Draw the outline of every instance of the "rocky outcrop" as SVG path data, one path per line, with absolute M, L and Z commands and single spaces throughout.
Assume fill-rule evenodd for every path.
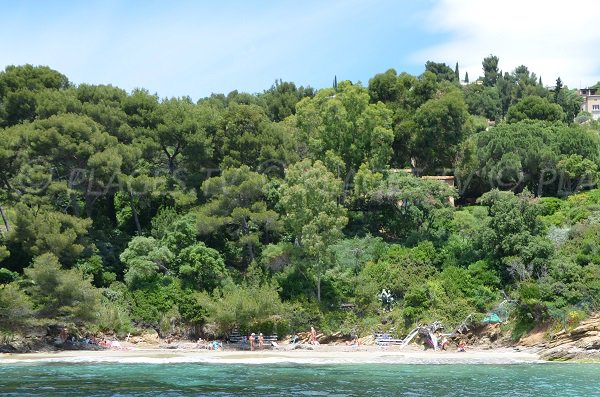
M 28 352 L 53 350 L 53 346 L 49 345 L 48 330 L 44 327 L 33 327 L 33 326 L 26 329 L 20 330 L 20 332 L 11 334 L 7 333 L 1 335 L 0 340 L 0 353 L 23 353 Z
M 539 344 L 538 347 L 542 349 L 540 353 L 541 358 L 547 360 L 600 360 L 600 313 L 598 313 L 583 321 L 578 326 L 569 332 L 564 330 L 553 335 L 550 340 Z
M 132 344 L 136 345 L 140 344 L 141 345 L 157 345 L 161 342 L 158 333 L 154 330 L 147 330 L 140 334 L 141 335 L 133 336 L 129 337 L 127 341 Z

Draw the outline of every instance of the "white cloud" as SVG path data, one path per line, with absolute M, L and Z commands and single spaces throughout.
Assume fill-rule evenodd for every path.
M 600 42 L 600 6 L 597 0 L 573 0 L 568 2 L 559 0 L 511 0 L 495 1 L 461 0 L 440 0 L 431 10 L 426 21 L 429 31 L 442 36 L 442 43 L 425 49 L 413 55 L 416 59 L 445 62 L 453 66 L 455 62 L 459 62 L 462 77 L 467 70 L 471 80 L 483 74 L 481 65 L 482 59 L 492 53 L 500 58 L 499 67 L 505 72 L 523 64 L 542 78 L 546 85 L 553 84 L 558 76 L 571 88 L 595 84 L 600 78 L 600 53 L 598 49 Z

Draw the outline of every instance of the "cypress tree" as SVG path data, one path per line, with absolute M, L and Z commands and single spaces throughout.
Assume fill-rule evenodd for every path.
M 465 83 L 469 83 L 469 79 L 468 72 L 465 72 L 465 76 L 464 81 Z
M 460 81 L 459 66 L 457 61 L 455 67 L 455 73 L 456 79 L 459 83 Z

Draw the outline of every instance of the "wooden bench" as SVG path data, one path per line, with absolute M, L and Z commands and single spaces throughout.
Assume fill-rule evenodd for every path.
M 400 345 L 404 342 L 404 339 L 400 339 L 392 338 L 389 334 L 381 333 L 375 333 L 374 335 L 376 344 L 379 346 Z

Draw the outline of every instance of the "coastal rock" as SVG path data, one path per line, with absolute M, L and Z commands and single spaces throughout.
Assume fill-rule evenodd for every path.
M 584 338 L 583 338 L 577 341 L 575 344 L 576 347 L 587 350 L 599 350 L 600 348 L 600 337 L 596 336 L 592 336 Z
M 315 348 L 315 346 L 307 343 L 299 343 L 295 345 L 294 344 L 294 349 L 310 350 L 314 350 Z
M 158 333 L 155 332 L 157 331 L 147 331 L 138 336 L 131 337 L 129 338 L 129 342 L 133 344 L 147 344 L 154 345 L 159 344 L 159 337 Z
M 577 327 L 570 331 L 563 330 L 553 335 L 547 343 L 538 345 L 543 349 L 540 355 L 541 359 L 552 360 L 596 360 L 600 359 L 600 314 L 596 314 L 581 322 Z
M 6 338 L 0 345 L 0 353 L 26 353 L 38 351 L 45 351 L 54 350 L 53 346 L 47 343 L 44 338 L 37 336 L 30 336 L 14 335 L 10 338 Z

